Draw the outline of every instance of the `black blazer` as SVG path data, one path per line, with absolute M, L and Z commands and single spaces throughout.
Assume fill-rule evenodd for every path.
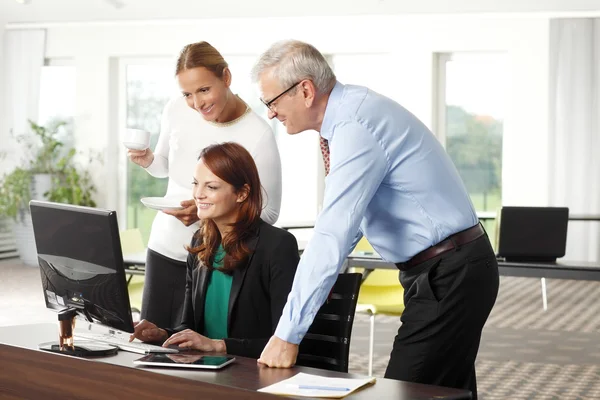
M 298 245 L 294 236 L 285 230 L 274 227 L 261 220 L 256 233 L 248 243 L 251 252 L 247 264 L 234 270 L 228 310 L 228 337 L 225 341 L 228 354 L 258 358 L 276 329 L 292 285 L 299 259 Z M 189 254 L 187 262 L 186 290 L 182 324 L 173 330 L 168 330 L 169 334 L 187 329 L 191 329 L 202 334 L 204 330 L 204 316 L 205 298 L 210 276 L 213 272 L 200 264 L 196 256 Z

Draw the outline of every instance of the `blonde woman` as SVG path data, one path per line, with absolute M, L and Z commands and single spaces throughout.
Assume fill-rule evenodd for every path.
M 232 74 L 227 63 L 219 52 L 206 41 L 187 45 L 182 50 L 176 65 L 176 77 L 183 96 L 171 100 L 164 109 L 159 139 L 155 150 L 128 151 L 129 158 L 156 178 L 168 178 L 167 196 L 189 200 L 182 201 L 183 210 L 159 212 L 153 223 L 149 240 L 142 308 L 142 318 L 153 322 L 162 327 L 169 328 L 180 325 L 185 291 L 187 246 L 199 226 L 196 206 L 193 199 L 189 198 L 192 188 L 192 173 L 201 150 L 211 144 L 233 141 L 239 143 L 249 151 L 257 165 L 264 191 L 265 204 L 261 216 L 266 223 L 273 224 L 278 219 L 281 197 L 281 167 L 280 158 L 273 132 L 267 122 L 249 108 L 245 102 L 231 91 Z

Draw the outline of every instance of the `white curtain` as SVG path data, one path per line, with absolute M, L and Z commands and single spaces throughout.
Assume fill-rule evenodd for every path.
M 550 155 L 549 159 L 550 181 L 549 193 L 550 205 L 559 206 L 569 206 L 571 214 L 600 214 L 600 18 L 553 19 L 550 26 L 550 83 L 549 87 L 550 111 L 549 131 L 550 135 Z M 566 258 L 573 260 L 590 261 L 600 260 L 600 222 L 570 222 L 569 226 Z
M 4 32 L 3 49 L 3 64 L 1 69 L 3 81 L 3 99 L 2 103 L 3 107 L 0 120 L 0 149 L 6 153 L 6 158 L 2 164 L 0 175 L 8 171 L 21 160 L 22 154 L 19 147 L 10 136 L 29 132 L 27 119 L 37 121 L 39 97 L 41 69 L 44 64 L 45 46 L 45 40 L 46 34 L 45 30 L 8 30 Z

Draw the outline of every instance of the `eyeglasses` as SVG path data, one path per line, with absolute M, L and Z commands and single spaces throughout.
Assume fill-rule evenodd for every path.
M 273 103 L 281 97 L 290 91 L 303 81 L 299 81 L 269 101 L 268 102 L 262 99 L 261 97 L 261 101 L 267 108 L 273 112 L 275 112 L 275 111 L 273 107 Z

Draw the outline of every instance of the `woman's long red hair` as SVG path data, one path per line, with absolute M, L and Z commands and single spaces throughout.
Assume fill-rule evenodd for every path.
M 246 243 L 255 235 L 262 209 L 262 193 L 259 175 L 256 165 L 250 153 L 242 146 L 233 141 L 209 146 L 203 149 L 199 157 L 210 171 L 224 181 L 233 186 L 236 193 L 248 185 L 249 191 L 247 198 L 240 204 L 237 219 L 232 225 L 231 231 L 222 238 L 217 226 L 213 220 L 207 219 L 201 221 L 201 226 L 195 236 L 197 247 L 187 248 L 192 254 L 196 254 L 200 264 L 212 269 L 216 251 L 221 243 L 226 254 L 222 266 L 219 270 L 228 272 L 232 271 L 246 261 L 251 251 Z

